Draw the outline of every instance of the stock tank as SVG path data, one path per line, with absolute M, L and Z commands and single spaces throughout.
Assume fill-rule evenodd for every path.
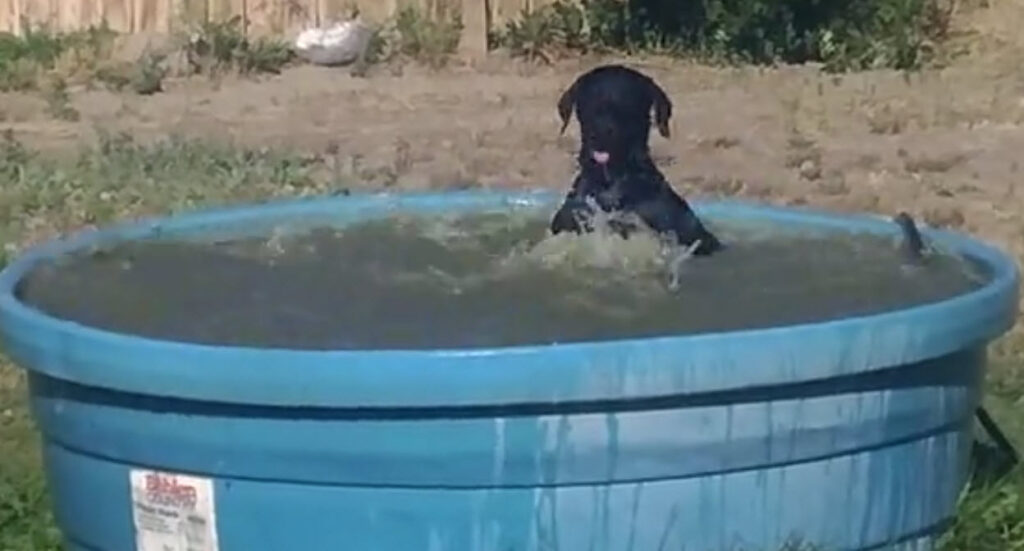
M 159 236 L 242 235 L 297 221 L 348 223 L 398 212 L 434 213 L 473 212 L 520 204 L 554 209 L 560 194 L 475 191 L 461 193 L 353 196 L 278 203 L 190 214 L 81 234 L 28 251 L 0 275 L 0 332 L 7 353 L 28 373 L 33 414 L 43 435 L 47 473 L 58 523 L 71 550 L 373 551 L 520 551 L 773 550 L 801 542 L 832 550 L 926 549 L 952 516 L 966 475 L 972 416 L 979 400 L 987 343 L 1011 327 L 1017 311 L 1018 273 L 1014 261 L 997 250 L 963 235 L 929 230 L 926 237 L 977 262 L 992 275 L 983 287 L 950 299 L 896 311 L 809 324 L 730 332 L 505 348 L 327 351 L 226 347 L 157 340 L 110 332 L 51 317 L 18 301 L 14 288 L 38 263 L 101 244 Z M 897 232 L 889 221 L 733 203 L 696 203 L 697 212 L 712 219 L 750 220 L 829 231 Z

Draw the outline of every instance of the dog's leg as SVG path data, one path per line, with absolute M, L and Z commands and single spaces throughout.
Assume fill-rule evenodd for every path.
M 582 224 L 590 215 L 589 208 L 585 201 L 581 198 L 574 185 L 573 189 L 567 194 L 562 204 L 551 220 L 549 229 L 552 235 L 556 235 L 563 232 L 570 232 L 578 234 L 582 233 L 583 229 Z
M 628 239 L 631 233 L 632 233 L 636 230 L 635 226 L 627 221 L 617 219 L 613 219 L 609 220 L 608 225 L 614 234 L 623 239 Z
M 579 224 L 575 215 L 575 209 L 571 208 L 568 204 L 564 204 L 554 215 L 550 224 L 550 231 L 553 236 L 564 232 L 580 233 L 581 229 Z
M 638 205 L 635 210 L 636 214 L 652 229 L 657 233 L 668 236 L 675 240 L 678 245 L 688 248 L 697 244 L 693 252 L 694 256 L 704 256 L 712 254 L 722 248 L 721 242 L 702 223 L 686 202 L 673 191 L 668 191 Z

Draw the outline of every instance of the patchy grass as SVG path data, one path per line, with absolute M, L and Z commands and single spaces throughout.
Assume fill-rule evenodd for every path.
M 278 152 L 233 149 L 212 144 L 171 140 L 153 144 L 140 144 L 123 135 L 103 136 L 95 147 L 85 148 L 76 156 L 60 159 L 41 156 L 6 135 L 0 138 L 0 266 L 27 241 L 35 241 L 89 225 L 107 223 L 117 219 L 172 212 L 235 201 L 257 201 L 284 195 L 292 196 L 335 191 L 319 160 Z M 0 551 L 55 551 L 60 549 L 59 536 L 54 526 L 40 464 L 39 440 L 26 408 L 24 377 L 0 354 L 0 459 Z
M 113 50 L 116 34 L 104 25 L 77 32 L 63 34 L 51 32 L 44 28 L 25 28 L 21 36 L 4 33 L 0 33 L 0 91 L 28 91 L 41 89 L 46 76 L 55 74 L 67 80 L 90 79 L 110 57 Z
M 47 551 L 59 549 L 60 536 L 54 524 L 42 471 L 40 467 L 39 438 L 29 417 L 25 402 L 24 377 L 0 356 L 0 457 L 4 458 L 0 463 L 0 551 Z
M 198 26 L 168 51 L 146 51 L 133 61 L 118 60 L 115 55 L 118 34 L 103 25 L 72 33 L 55 33 L 43 28 L 25 28 L 20 36 L 0 32 L 0 91 L 41 92 L 51 104 L 50 112 L 55 118 L 67 120 L 76 117 L 62 99 L 63 90 L 70 84 L 91 86 L 98 83 L 116 91 L 129 89 L 141 95 L 148 95 L 161 91 L 163 80 L 171 73 L 167 61 L 170 55 L 180 53 L 187 61 L 187 73 L 217 78 L 227 74 L 250 75 L 268 73 L 277 74 L 295 58 L 289 44 L 281 39 L 263 38 L 251 39 L 246 36 L 239 17 L 227 21 L 206 23 Z
M 240 149 L 209 143 L 170 139 L 153 143 L 139 143 L 124 135 L 103 135 L 96 145 L 81 149 L 75 156 L 55 157 L 38 154 L 7 135 L 0 138 L 0 263 L 26 245 L 85 226 L 147 215 L 168 213 L 241 201 L 260 201 L 277 197 L 342 192 L 336 159 L 302 156 L 284 151 Z M 25 406 L 25 380 L 10 363 L 0 359 L 0 458 L 0 549 L 46 551 L 59 549 L 59 536 L 55 530 L 40 468 L 39 441 Z M 1024 551 L 1024 504 L 1021 500 L 1024 470 L 997 477 L 981 465 L 961 503 L 958 521 L 944 538 L 943 551 Z M 1024 435 L 1024 423 L 1017 414 L 1024 400 L 1024 342 L 1008 338 L 995 345 L 988 403 L 997 419 L 1015 436 Z M 790 143 L 795 168 L 812 158 L 815 142 L 795 135 Z M 729 136 L 709 140 L 707 147 L 729 149 L 739 143 Z M 395 147 L 399 160 L 408 146 L 398 143 Z
M 71 122 L 77 122 L 80 118 L 80 114 L 71 104 L 71 97 L 68 91 L 68 85 L 65 79 L 59 75 L 54 74 L 45 79 L 42 85 L 41 94 L 47 105 L 46 112 L 55 119 Z
M 976 467 L 973 479 L 963 495 L 960 505 L 958 522 L 947 533 L 942 542 L 941 551 L 1024 551 L 1024 466 L 1019 465 L 1005 475 L 1007 467 L 1000 457 L 984 454 Z M 1019 335 L 1011 335 L 992 345 L 989 375 L 989 391 L 985 399 L 987 408 L 1020 451 L 1024 451 L 1024 418 L 1020 414 L 1024 401 L 1024 341 Z
M 208 143 L 171 139 L 149 144 L 138 143 L 126 135 L 102 135 L 96 145 L 83 149 L 71 159 L 41 156 L 15 141 L 9 133 L 0 139 L 0 225 L 0 236 L 17 236 L 34 240 L 92 225 L 106 224 L 114 220 L 153 214 L 174 212 L 233 201 L 258 201 L 274 197 L 332 192 L 331 179 L 324 176 L 324 163 L 318 158 L 306 158 L 278 151 L 239 149 Z
M 1021 488 L 1024 488 L 1024 471 L 1019 470 L 1007 476 L 999 482 L 986 484 L 975 488 L 966 493 L 960 504 L 960 518 L 956 524 L 945 536 L 941 547 L 942 551 L 1019 551 L 1024 549 L 1024 499 Z
M 236 16 L 227 20 L 206 22 L 195 26 L 161 50 L 147 50 L 130 62 L 115 58 L 118 34 L 104 25 L 72 33 L 55 33 L 43 28 L 25 28 L 20 36 L 0 32 L 0 92 L 40 92 L 49 104 L 48 112 L 58 120 L 77 120 L 77 113 L 68 105 L 66 89 L 69 85 L 102 85 L 113 91 L 130 90 L 143 96 L 163 91 L 163 81 L 169 76 L 203 76 L 216 80 L 231 75 L 277 74 L 297 60 L 289 42 L 279 37 L 248 37 L 242 18 Z M 414 61 L 435 68 L 445 67 L 458 47 L 462 29 L 461 14 L 454 3 L 440 1 L 430 13 L 413 6 L 404 6 L 390 20 L 376 28 L 365 58 L 354 71 L 365 75 L 366 64 Z M 177 55 L 183 60 L 182 66 L 172 68 L 169 60 Z

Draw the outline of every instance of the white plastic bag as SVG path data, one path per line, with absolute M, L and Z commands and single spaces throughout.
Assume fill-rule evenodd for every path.
M 314 64 L 328 66 L 346 65 L 355 62 L 365 51 L 372 36 L 372 28 L 358 20 L 349 20 L 324 28 L 314 28 L 308 29 L 299 34 L 294 43 L 294 48 L 300 57 Z

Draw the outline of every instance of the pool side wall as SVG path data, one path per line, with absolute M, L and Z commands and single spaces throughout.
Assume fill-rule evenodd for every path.
M 649 410 L 641 404 L 622 404 L 619 412 L 507 412 L 503 415 L 449 417 L 442 412 L 398 413 L 385 410 L 369 413 L 228 406 L 181 401 L 175 404 L 82 387 L 39 375 L 31 378 L 34 413 L 45 434 L 47 467 L 61 528 L 79 548 L 114 551 L 134 548 L 128 480 L 132 465 L 213 478 L 221 550 L 372 551 L 418 549 L 465 551 L 603 550 L 777 550 L 798 538 L 834 550 L 874 549 L 887 543 L 902 543 L 895 549 L 929 549 L 929 539 L 950 521 L 963 480 L 984 354 L 978 349 L 830 384 L 800 385 L 745 392 L 677 397 Z
M 884 314 L 806 325 L 716 334 L 479 350 L 303 351 L 197 346 L 108 333 L 53 319 L 21 304 L 12 295 L 18 280 L 40 261 L 119 238 L 248 233 L 294 219 L 317 223 L 340 217 L 347 222 L 403 210 L 431 213 L 555 205 L 555 194 L 466 193 L 338 198 L 213 212 L 120 227 L 39 247 L 0 273 L 0 331 L 7 353 L 28 371 L 33 412 L 43 434 L 47 471 L 59 524 L 75 550 L 121 551 L 136 548 L 128 473 L 142 467 L 212 480 L 220 551 L 412 551 L 648 551 L 776 551 L 788 542 L 805 541 L 824 551 L 881 549 L 926 550 L 952 516 L 964 480 L 988 343 L 1016 320 L 1019 276 L 1015 263 L 1001 252 L 958 234 L 928 231 L 926 236 L 991 268 L 993 280 L 983 288 L 949 300 Z M 897 232 L 885 221 L 736 204 L 697 205 L 698 212 L 731 219 L 758 219 L 822 230 Z

